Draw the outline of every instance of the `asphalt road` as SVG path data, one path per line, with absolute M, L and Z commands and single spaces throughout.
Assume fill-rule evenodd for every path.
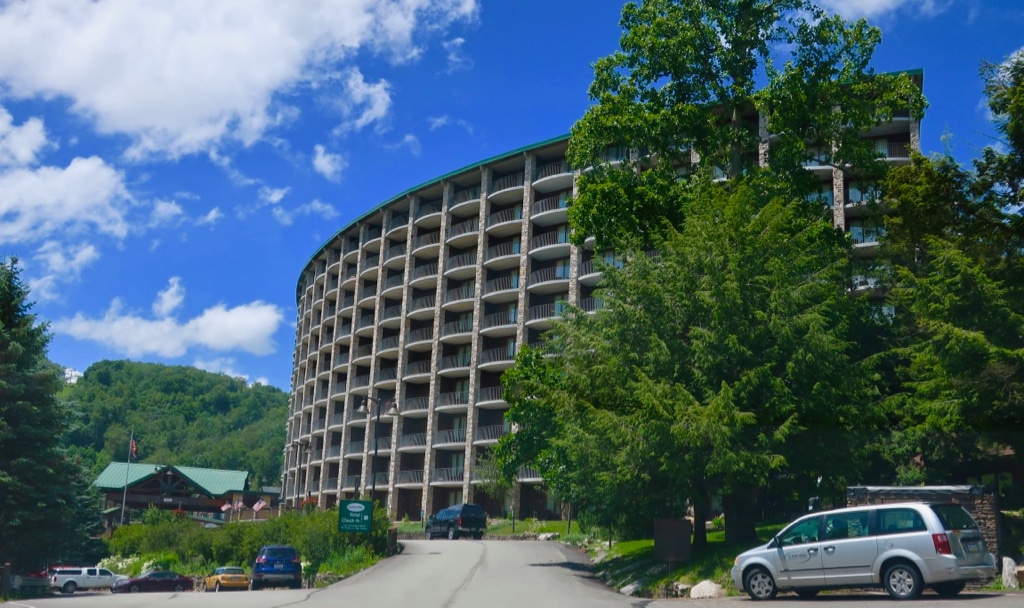
M 421 540 L 403 542 L 404 552 L 350 578 L 320 590 L 272 590 L 213 593 L 153 593 L 114 595 L 107 592 L 81 592 L 73 595 L 7 602 L 4 608 L 140 608 L 144 607 L 231 608 L 335 608 L 342 606 L 357 608 L 545 608 L 549 607 L 640 608 L 736 608 L 756 605 L 744 596 L 710 600 L 649 600 L 625 597 L 605 587 L 590 577 L 586 556 L 558 542 L 473 541 Z M 928 593 L 918 602 L 895 602 L 882 592 L 827 594 L 809 601 L 783 595 L 772 602 L 755 604 L 775 608 L 822 606 L 837 608 L 869 607 L 958 608 L 1018 607 L 1024 604 L 1024 595 L 966 593 L 950 601 Z

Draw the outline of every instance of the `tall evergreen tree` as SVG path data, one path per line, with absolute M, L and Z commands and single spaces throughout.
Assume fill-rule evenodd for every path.
M 9 259 L 0 264 L 0 522 L 0 554 L 20 571 L 33 568 L 49 559 L 79 556 L 98 521 L 97 497 L 90 492 L 88 480 L 78 464 L 69 459 L 63 449 L 62 438 L 68 427 L 69 414 L 56 395 L 63 383 L 61 370 L 45 358 L 50 338 L 46 323 L 40 323 L 32 312 L 28 289 L 21 279 L 16 259 Z

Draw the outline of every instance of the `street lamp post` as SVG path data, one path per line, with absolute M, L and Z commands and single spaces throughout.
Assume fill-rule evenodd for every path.
M 390 416 L 397 416 L 398 410 L 393 401 L 389 400 L 382 403 L 382 402 L 375 398 L 366 396 L 357 411 L 357 413 L 365 414 L 369 414 L 369 410 L 366 405 L 366 400 L 372 401 L 375 405 L 375 421 L 373 438 L 374 442 L 373 458 L 371 461 L 371 493 L 370 500 L 374 500 L 376 484 L 376 472 L 375 470 L 379 447 L 378 443 L 379 427 L 382 406 L 387 408 L 386 414 Z

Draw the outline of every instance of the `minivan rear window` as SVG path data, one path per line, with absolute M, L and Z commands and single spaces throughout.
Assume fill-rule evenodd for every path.
M 930 505 L 932 510 L 937 514 L 944 529 L 948 531 L 978 529 L 977 524 L 966 510 L 958 505 L 949 504 L 945 505 Z

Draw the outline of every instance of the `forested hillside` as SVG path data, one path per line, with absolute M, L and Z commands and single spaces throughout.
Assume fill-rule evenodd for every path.
M 131 429 L 134 428 L 139 462 L 250 471 L 252 487 L 279 484 L 287 411 L 287 394 L 279 389 L 259 384 L 248 386 L 243 380 L 190 367 L 119 361 L 103 361 L 90 366 L 76 383 L 67 385 L 61 394 L 76 418 L 67 439 L 68 450 L 78 455 L 98 473 L 112 461 L 123 461 L 127 458 Z

